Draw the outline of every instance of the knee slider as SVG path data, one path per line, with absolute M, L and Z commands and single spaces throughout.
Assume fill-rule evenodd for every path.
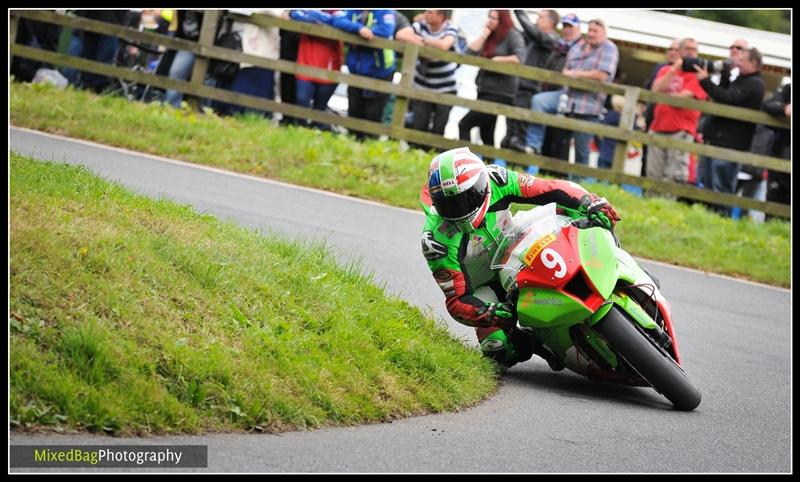
M 509 341 L 507 336 L 503 330 L 498 330 L 485 338 L 480 344 L 481 350 L 483 355 L 498 362 L 508 367 L 517 362 L 517 354 L 513 346 Z

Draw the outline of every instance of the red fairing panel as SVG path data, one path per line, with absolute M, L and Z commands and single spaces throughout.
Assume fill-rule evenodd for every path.
M 668 302 L 665 300 L 659 300 L 657 303 L 658 308 L 663 318 L 666 331 L 672 341 L 672 348 L 674 352 L 676 362 L 679 366 L 681 362 L 679 352 L 677 339 L 671 319 L 670 308 Z

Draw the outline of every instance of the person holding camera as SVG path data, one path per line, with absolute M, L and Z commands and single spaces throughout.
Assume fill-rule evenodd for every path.
M 755 48 L 751 48 L 741 58 L 738 63 L 739 75 L 726 86 L 723 82 L 718 87 L 709 78 L 709 62 L 698 59 L 684 64 L 696 70 L 699 83 L 712 99 L 720 103 L 756 110 L 760 110 L 764 96 L 764 83 L 761 73 L 763 62 L 762 54 Z M 704 130 L 704 143 L 712 145 L 739 150 L 748 151 L 755 128 L 755 123 L 717 116 L 711 116 Z M 711 186 L 712 191 L 734 194 L 740 165 L 737 163 L 711 157 L 709 163 Z M 730 207 L 717 207 L 722 214 L 730 215 Z
M 750 47 L 747 39 L 739 38 L 734 40 L 729 48 L 729 58 L 723 61 L 718 61 L 712 64 L 713 65 L 720 68 L 709 70 L 711 82 L 724 88 L 729 87 L 731 82 L 739 75 L 739 70 L 738 65 L 742 57 Z M 711 178 L 709 165 L 710 160 L 707 156 L 701 155 L 698 160 L 697 171 L 697 182 L 700 187 L 711 188 Z M 708 114 L 702 114 L 698 124 L 698 132 L 703 133 L 706 125 L 710 117 Z
M 664 65 L 657 73 L 651 89 L 656 92 L 682 97 L 706 100 L 709 96 L 701 86 L 693 68 L 689 71 L 684 69 L 684 59 L 691 60 L 697 56 L 699 47 L 696 39 L 686 38 L 678 43 L 678 54 L 672 64 Z M 662 135 L 685 142 L 693 142 L 697 133 L 697 126 L 700 116 L 700 111 L 676 107 L 664 104 L 655 104 L 650 133 Z M 684 183 L 689 179 L 690 156 L 688 152 L 678 149 L 671 149 L 650 145 L 647 152 L 646 176 L 654 179 Z

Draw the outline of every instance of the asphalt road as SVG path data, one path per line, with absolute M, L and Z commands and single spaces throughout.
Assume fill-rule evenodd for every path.
M 642 265 L 661 280 L 662 291 L 671 303 L 685 370 L 703 392 L 703 402 L 693 413 L 673 412 L 668 401 L 652 390 L 591 382 L 570 372 L 551 372 L 541 358 L 509 369 L 497 394 L 478 406 L 459 412 L 411 418 L 391 423 L 279 434 L 220 434 L 129 439 L 100 436 L 9 435 L 12 444 L 207 444 L 211 472 L 735 472 L 782 473 L 791 471 L 791 291 L 643 261 Z M 117 180 L 136 191 L 155 197 L 165 196 L 243 225 L 326 241 L 342 261 L 356 258 L 390 291 L 446 321 L 454 335 L 475 346 L 473 331 L 451 320 L 444 309 L 443 297 L 421 257 L 419 236 L 424 218 L 420 213 L 78 141 L 9 128 L 10 149 L 42 159 L 84 164 L 108 179 Z

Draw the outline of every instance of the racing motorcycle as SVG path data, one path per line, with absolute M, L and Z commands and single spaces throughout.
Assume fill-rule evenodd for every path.
M 569 369 L 590 379 L 608 381 L 635 386 L 650 386 L 663 395 L 679 410 L 694 410 L 701 402 L 701 393 L 683 370 L 669 304 L 660 292 L 658 284 L 620 245 L 613 232 L 598 226 L 575 211 L 565 210 L 570 216 L 557 214 L 555 202 L 526 211 L 517 212 L 503 227 L 499 247 L 492 260 L 492 269 L 499 270 L 500 281 L 508 294 L 507 300 L 516 308 L 519 325 L 523 331 L 529 331 Z

